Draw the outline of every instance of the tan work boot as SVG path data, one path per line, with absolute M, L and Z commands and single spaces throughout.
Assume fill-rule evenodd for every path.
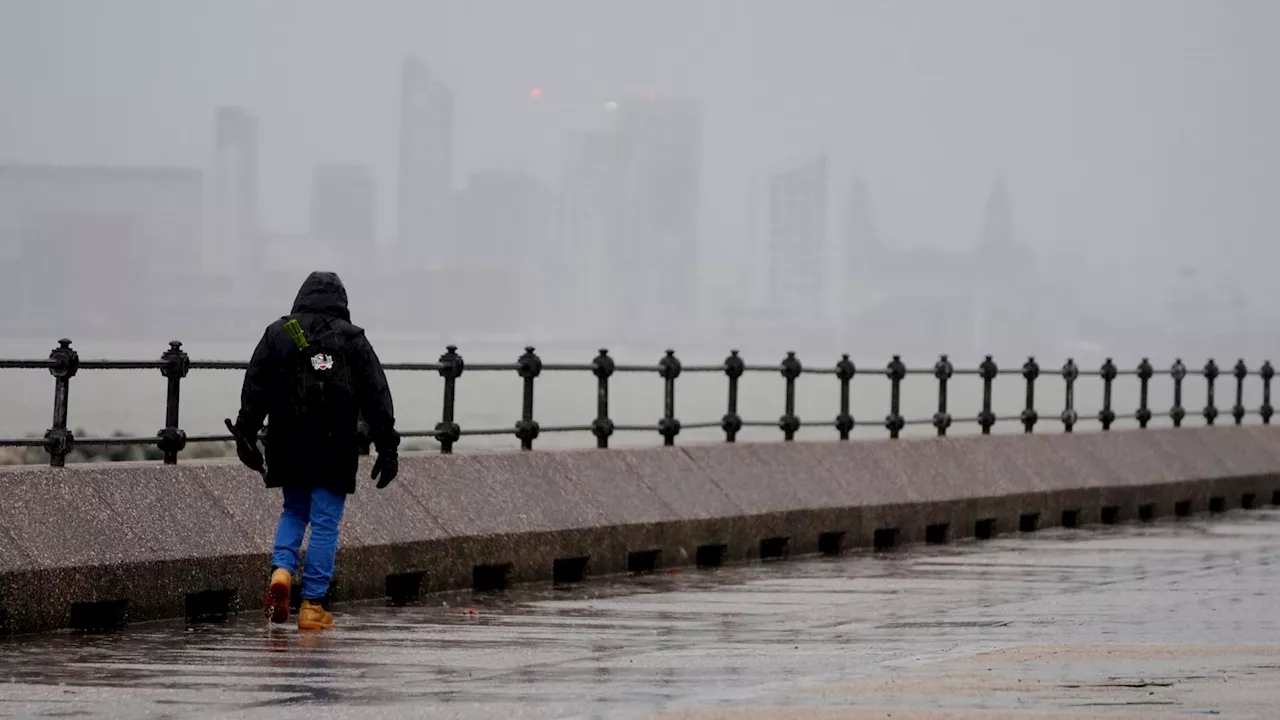
M 314 630 L 325 630 L 332 629 L 335 624 L 333 616 L 319 604 L 303 599 L 298 618 L 298 627 L 299 631 Z
M 283 623 L 288 619 L 291 590 L 292 576 L 288 570 L 278 568 L 273 571 L 266 600 L 265 614 L 271 623 Z

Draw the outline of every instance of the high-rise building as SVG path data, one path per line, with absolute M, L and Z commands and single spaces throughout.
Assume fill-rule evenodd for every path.
M 844 272 L 840 279 L 842 287 L 838 288 L 844 300 L 844 315 L 855 313 L 857 308 L 863 305 L 876 295 L 876 285 L 886 267 L 886 258 L 876 234 L 869 191 L 863 179 L 859 177 L 851 182 L 847 209 L 846 242 L 844 246 Z
M 773 308 L 789 323 L 804 324 L 822 315 L 827 304 L 827 159 L 823 156 L 798 167 L 775 174 L 769 183 L 769 245 L 771 252 L 769 279 Z
M 452 221 L 454 114 L 452 93 L 439 78 L 432 74 L 420 59 L 410 57 L 402 65 L 398 205 L 398 245 L 401 256 L 409 265 L 439 267 L 457 260 L 452 253 Z
M 4 249 L 1 278 L 6 309 L 0 327 L 9 332 L 82 334 L 109 329 L 114 335 L 163 339 L 188 311 L 208 312 L 209 299 L 201 294 L 198 283 L 204 176 L 198 168 L 117 167 L 0 164 L 0 248 Z
M 355 164 L 322 164 L 313 170 L 310 200 L 309 240 L 313 248 L 326 258 L 324 265 L 334 267 L 345 267 L 354 264 L 364 266 L 359 260 L 372 255 L 377 234 L 377 208 L 376 183 L 373 173 L 368 167 Z
M 555 191 L 543 181 L 524 173 L 491 170 L 472 174 L 459 199 L 459 234 L 468 250 L 467 264 L 490 266 L 524 274 L 544 243 L 556 205 Z
M 256 120 L 243 108 L 225 107 L 217 110 L 214 157 L 210 177 L 207 219 L 208 224 L 203 244 L 202 265 L 206 272 L 221 276 L 238 276 L 255 265 L 254 254 L 258 229 L 258 137 Z
M 612 269 L 615 279 L 612 288 L 616 310 L 615 321 L 644 332 L 665 333 L 679 332 L 677 319 L 696 316 L 699 250 L 698 246 L 702 144 L 700 108 L 693 100 L 644 98 L 606 105 L 619 152 L 619 202 L 616 232 L 610 240 Z
M 740 259 L 744 269 L 741 293 L 742 298 L 734 303 L 740 306 L 745 302 L 751 309 L 742 308 L 742 312 L 750 312 L 763 307 L 769 302 L 770 284 L 770 261 L 771 245 L 768 230 L 767 178 L 756 176 L 748 180 L 747 203 L 747 243 Z
M 850 186 L 847 223 L 847 247 L 849 251 L 848 259 L 850 266 L 866 264 L 861 261 L 864 256 L 874 254 L 880 249 L 875 227 L 869 191 L 865 182 L 860 177 L 854 179 Z
M 821 319 L 827 314 L 826 281 L 827 272 L 828 162 L 826 157 L 819 157 L 798 167 L 775 174 L 771 179 L 769 190 L 770 284 L 771 307 L 779 315 L 778 319 L 793 327 L 819 328 Z
M 600 132 L 576 132 L 570 134 L 566 145 L 561 184 L 560 209 L 556 216 L 555 230 L 548 239 L 539 266 L 547 285 L 539 295 L 542 302 L 539 323 L 553 330 L 575 327 L 595 338 L 606 335 L 612 311 L 614 246 L 620 230 L 621 157 L 618 140 L 613 134 Z
M 455 302 L 452 320 L 462 320 L 462 331 L 508 333 L 526 330 L 541 311 L 539 299 L 544 287 L 539 259 L 551 233 L 557 203 L 555 190 L 542 180 L 525 173 L 501 171 L 484 171 L 471 176 L 457 203 L 457 235 L 459 243 L 467 249 L 465 258 L 435 281 Z

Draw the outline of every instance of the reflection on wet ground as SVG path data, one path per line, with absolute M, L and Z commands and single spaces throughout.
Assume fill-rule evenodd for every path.
M 318 637 L 267 627 L 251 613 L 221 625 L 150 624 L 107 636 L 58 635 L 0 640 L 0 716 L 254 717 L 611 718 L 799 718 L 1198 717 L 1274 717 L 1280 696 L 1280 574 L 1271 559 L 1280 533 L 1280 512 L 1260 511 L 1203 519 L 1074 531 L 1058 530 L 985 542 L 763 564 L 590 582 L 571 589 L 533 588 L 491 597 L 455 595 L 404 609 L 363 605 L 340 609 L 338 630 Z

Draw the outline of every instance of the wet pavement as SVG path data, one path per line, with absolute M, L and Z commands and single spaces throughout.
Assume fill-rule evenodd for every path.
M 339 607 L 339 629 L 319 636 L 269 628 L 253 613 L 219 624 L 186 629 L 183 623 L 155 623 L 100 637 L 65 634 L 0 640 L 0 717 L 325 717 L 742 719 L 1203 717 L 1273 718 L 1280 701 L 1280 569 L 1273 560 L 1280 535 L 1280 511 L 1240 511 L 1223 516 L 1096 529 L 1043 531 L 1034 535 L 824 559 L 803 559 L 641 577 L 596 580 L 568 589 L 536 587 L 491 597 L 458 594 L 403 608 L 366 605 Z

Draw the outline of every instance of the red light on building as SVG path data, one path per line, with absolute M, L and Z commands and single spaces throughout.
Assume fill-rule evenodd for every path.
M 647 92 L 644 97 L 646 101 L 651 101 L 655 100 L 655 93 L 651 92 Z
M 536 87 L 530 90 L 529 96 L 531 100 L 538 100 L 542 95 L 542 90 Z

